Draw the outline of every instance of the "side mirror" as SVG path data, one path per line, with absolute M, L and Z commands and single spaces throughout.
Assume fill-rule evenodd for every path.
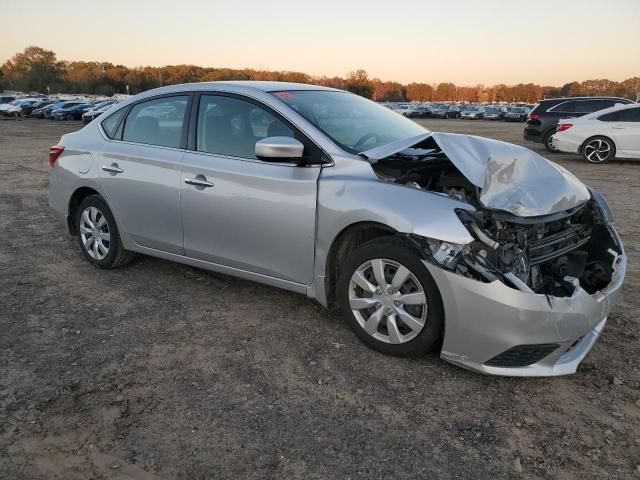
M 256 157 L 267 160 L 269 159 L 280 160 L 299 159 L 303 157 L 304 146 L 301 142 L 291 137 L 276 136 L 272 137 L 268 137 L 258 141 L 255 146 L 255 153 Z

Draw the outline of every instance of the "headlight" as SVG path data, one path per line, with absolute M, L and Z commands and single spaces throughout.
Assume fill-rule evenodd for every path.
M 589 189 L 592 197 L 602 216 L 602 220 L 607 224 L 613 224 L 613 215 L 608 204 L 606 200 L 602 195 L 602 194 L 590 188 Z

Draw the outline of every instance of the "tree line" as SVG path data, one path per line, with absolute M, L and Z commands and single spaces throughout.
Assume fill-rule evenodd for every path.
M 95 94 L 111 96 L 117 93 L 138 93 L 152 88 L 179 83 L 230 80 L 258 80 L 312 83 L 347 90 L 378 101 L 446 101 L 469 102 L 524 102 L 533 103 L 544 97 L 608 95 L 635 99 L 640 92 L 640 77 L 633 77 L 621 82 L 599 79 L 568 83 L 562 86 L 543 86 L 531 83 L 512 85 L 499 84 L 492 86 L 460 86 L 447 82 L 437 84 L 417 83 L 403 84 L 369 77 L 365 70 L 356 70 L 343 77 L 315 77 L 302 72 L 206 67 L 191 65 L 169 65 L 161 67 L 128 67 L 107 62 L 85 61 L 60 61 L 53 51 L 31 46 L 16 54 L 0 66 L 0 90 L 17 90 L 26 92 L 75 93 Z

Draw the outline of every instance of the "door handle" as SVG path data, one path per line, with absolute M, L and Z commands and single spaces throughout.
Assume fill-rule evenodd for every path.
M 119 167 L 117 163 L 114 163 L 110 165 L 104 165 L 102 166 L 102 170 L 110 173 L 115 174 L 123 173 L 125 171 Z
M 201 176 L 199 176 L 195 178 L 185 178 L 184 181 L 187 184 L 203 188 L 213 187 L 215 185 L 211 182 L 207 181 L 205 177 Z M 202 178 L 197 178 L 200 177 Z
M 615 125 L 610 128 L 615 129 L 624 129 L 624 127 L 622 126 L 615 126 Z

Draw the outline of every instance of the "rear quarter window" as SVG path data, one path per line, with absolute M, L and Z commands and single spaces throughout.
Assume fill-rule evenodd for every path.
M 612 112 L 598 117 L 598 120 L 606 122 L 640 122 L 640 107 L 636 108 L 628 109 Z
M 112 139 L 116 138 L 116 133 L 123 117 L 126 109 L 127 108 L 123 108 L 110 115 L 101 123 L 104 131 L 108 137 Z

